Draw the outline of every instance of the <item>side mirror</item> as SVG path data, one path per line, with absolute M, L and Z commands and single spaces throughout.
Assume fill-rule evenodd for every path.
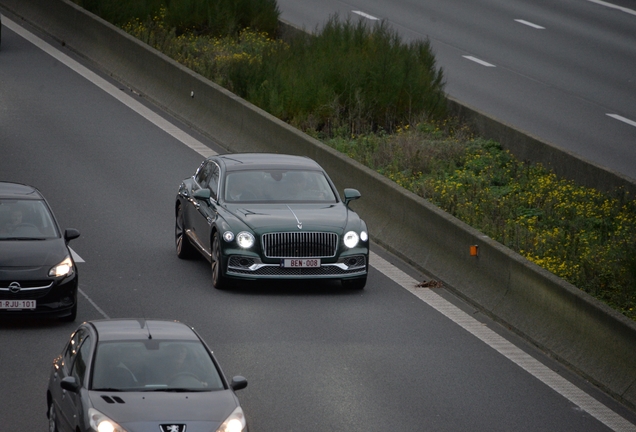
M 66 229 L 64 233 L 64 239 L 68 242 L 71 240 L 78 238 L 80 236 L 80 232 L 78 230 L 71 228 L 67 229 Z
M 358 190 L 350 188 L 346 188 L 345 190 L 344 188 L 344 195 L 345 199 L 344 201 L 345 205 L 347 205 L 352 201 L 360 198 L 361 196 L 360 192 Z
M 244 377 L 240 376 L 237 376 L 233 377 L 231 382 L 230 385 L 231 388 L 236 391 L 247 387 L 247 381 Z
M 207 188 L 203 188 L 196 190 L 192 195 L 194 198 L 204 200 L 209 200 L 211 196 L 211 191 Z
M 64 378 L 63 378 L 61 382 L 60 383 L 61 388 L 68 391 L 75 393 L 77 393 L 78 392 L 80 387 L 75 378 L 76 377 L 68 376 Z

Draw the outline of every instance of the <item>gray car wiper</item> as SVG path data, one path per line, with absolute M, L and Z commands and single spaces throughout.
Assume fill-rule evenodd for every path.
M 41 237 L 37 238 L 29 237 L 9 237 L 7 238 L 2 239 L 5 240 L 15 240 L 24 241 L 41 240 L 45 240 L 45 239 Z
M 96 388 L 90 390 L 92 391 L 111 392 L 120 392 L 127 391 L 127 390 L 119 388 L 99 388 L 95 389 Z

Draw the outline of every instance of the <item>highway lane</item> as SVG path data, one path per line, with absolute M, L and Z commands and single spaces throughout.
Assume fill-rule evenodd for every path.
M 454 431 L 459 430 L 609 430 L 600 420 L 544 384 L 542 380 L 511 361 L 388 277 L 380 256 L 391 261 L 414 282 L 424 277 L 377 248 L 368 286 L 362 293 L 343 290 L 337 285 L 276 284 L 224 292 L 211 288 L 209 265 L 201 260 L 179 261 L 174 254 L 172 204 L 179 181 L 193 172 L 201 156 L 66 66 L 4 27 L 0 56 L 0 178 L 35 184 L 47 196 L 63 227 L 77 227 L 83 235 L 71 245 L 86 262 L 80 264 L 80 307 L 77 320 L 140 316 L 183 320 L 195 326 L 212 346 L 228 375 L 244 374 L 251 384 L 240 394 L 254 431 L 373 430 L 397 429 Z M 46 428 L 44 397 L 48 368 L 74 326 L 42 320 L 4 321 L 0 321 L 0 418 L 9 430 L 33 430 Z M 443 298 L 476 319 L 477 325 L 504 336 L 634 423 L 636 416 L 447 293 L 420 290 L 436 298 Z M 198 139 L 217 151 L 223 150 L 198 135 Z M 121 93 L 145 102 L 122 88 Z
M 345 0 L 278 0 L 283 20 L 313 31 L 332 15 L 360 17 L 371 22 L 375 19 L 386 19 L 407 40 L 429 38 L 439 65 L 443 68 L 447 82 L 446 92 L 455 99 L 543 140 L 601 166 L 636 180 L 636 39 L 636 4 L 632 1 L 606 2 L 589 0 L 548 2 L 543 1 L 455 0 L 441 2 L 430 0 Z

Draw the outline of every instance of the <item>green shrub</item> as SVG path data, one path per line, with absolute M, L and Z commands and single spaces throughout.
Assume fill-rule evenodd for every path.
M 385 21 L 369 27 L 362 21 L 341 20 L 335 15 L 315 36 L 297 37 L 290 42 L 288 49 L 271 52 L 262 62 L 260 71 L 238 69 L 230 73 L 230 89 L 278 117 L 304 130 L 315 130 L 326 136 L 334 136 L 341 128 L 353 134 L 384 130 L 391 133 L 397 127 L 425 118 L 443 118 L 446 114 L 443 74 L 436 66 L 428 41 L 417 41 L 406 45 Z
M 276 34 L 278 27 L 278 19 L 280 15 L 276 0 L 138 0 L 132 1 L 110 0 L 75 0 L 77 4 L 92 12 L 115 25 L 122 26 L 134 21 L 146 22 L 158 16 L 163 8 L 162 23 L 168 30 L 174 29 L 177 35 L 188 33 L 201 34 L 221 37 L 231 35 L 236 35 L 244 28 L 249 27 L 272 36 Z
M 636 319 L 636 200 L 620 191 L 610 194 L 579 186 L 570 181 L 562 179 L 540 165 L 524 163 L 516 159 L 496 142 L 473 138 L 462 129 L 436 127 L 429 123 L 412 130 L 404 128 L 391 135 L 373 135 L 350 138 L 340 137 L 325 141 L 331 146 L 379 172 L 409 190 L 431 201 L 442 209 L 551 272 L 601 300 L 632 319 Z M 439 138 L 438 129 L 446 135 Z

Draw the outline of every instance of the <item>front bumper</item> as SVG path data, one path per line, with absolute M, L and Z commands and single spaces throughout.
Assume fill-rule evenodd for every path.
M 36 316 L 59 317 L 69 316 L 77 305 L 78 277 L 76 271 L 72 276 L 61 280 L 48 279 L 35 281 L 17 281 L 0 280 L 0 302 L 15 300 L 36 300 L 36 309 L 4 309 L 0 308 L 0 316 Z M 15 282 L 20 283 L 20 289 L 16 290 L 15 283 L 12 290 L 10 285 Z
M 256 257 L 251 256 L 233 255 L 228 258 L 225 274 L 229 277 L 233 277 L 253 279 L 298 279 L 306 278 L 339 279 L 364 276 L 368 271 L 368 255 L 360 254 L 341 257 L 335 262 L 331 263 L 322 263 L 320 267 L 310 268 L 285 268 L 279 263 L 263 263 L 261 259 Z

